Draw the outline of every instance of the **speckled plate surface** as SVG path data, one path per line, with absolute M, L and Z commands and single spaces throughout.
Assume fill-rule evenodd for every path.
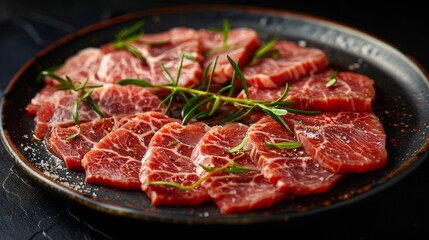
M 337 24 L 307 16 L 270 10 L 249 8 L 213 7 L 205 6 L 154 10 L 126 15 L 91 26 L 66 37 L 42 51 L 19 71 L 9 85 L 2 100 L 2 124 L 1 139 L 12 157 L 25 173 L 41 185 L 62 196 L 77 203 L 106 213 L 145 220 L 191 223 L 222 224 L 277 221 L 306 216 L 356 202 L 390 186 L 409 173 L 428 157 L 429 115 L 429 88 L 427 78 L 417 66 L 401 53 L 390 46 L 361 32 Z M 267 209 L 237 214 L 224 215 L 211 203 L 196 207 L 152 207 L 148 198 L 141 192 L 124 191 L 84 184 L 84 173 L 68 172 L 63 162 L 50 154 L 41 142 L 32 142 L 33 117 L 27 115 L 24 109 L 31 99 L 43 86 L 35 83 L 35 78 L 39 71 L 48 67 L 59 64 L 82 48 L 93 46 L 95 47 L 112 40 L 119 30 L 139 20 L 146 21 L 145 32 L 160 32 L 176 26 L 186 26 L 198 29 L 211 26 L 220 26 L 223 18 L 229 18 L 232 27 L 250 27 L 259 32 L 264 39 L 275 37 L 291 40 L 324 50 L 334 65 L 368 75 L 376 81 L 375 87 L 377 94 L 373 110 L 381 119 L 387 135 L 388 164 L 386 169 L 363 174 L 349 175 L 332 189 L 323 194 L 301 197 L 286 201 Z

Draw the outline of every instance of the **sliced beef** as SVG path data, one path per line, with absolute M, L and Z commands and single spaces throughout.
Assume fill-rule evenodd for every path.
M 53 72 L 57 75 L 64 78 L 67 76 L 73 80 L 78 86 L 87 80 L 91 84 L 95 84 L 99 82 L 96 76 L 97 71 L 103 54 L 101 50 L 97 48 L 87 48 L 80 51 L 75 55 L 69 57 L 61 67 Z M 46 76 L 45 82 L 50 85 L 54 85 L 58 84 L 58 82 Z
M 154 110 L 160 111 L 159 107 L 160 99 L 149 91 L 143 88 L 134 86 L 122 86 L 111 84 L 106 84 L 101 88 L 95 88 L 92 97 L 101 110 L 107 117 L 122 114 L 145 113 L 143 112 Z M 32 102 L 26 109 L 32 112 L 37 110 L 35 132 L 35 136 L 39 138 L 44 138 L 51 128 L 56 126 L 65 127 L 74 125 L 74 121 L 72 115 L 72 110 L 75 100 L 81 96 L 81 93 L 65 91 L 57 91 L 49 90 L 53 87 L 48 87 L 35 97 L 37 101 Z M 100 118 L 86 101 L 82 101 L 79 105 L 78 112 L 80 122 L 85 122 L 94 120 Z
M 313 159 L 302 147 L 294 149 L 271 149 L 264 143 L 267 141 L 273 143 L 297 141 L 293 134 L 288 131 L 281 125 L 275 121 L 270 117 L 264 117 L 256 123 L 250 126 L 248 133 L 249 139 L 248 143 L 251 149 L 250 156 L 258 165 L 269 182 L 276 185 L 279 190 L 291 193 L 294 195 L 304 195 L 312 193 L 320 193 L 329 189 L 341 179 L 342 175 L 329 172 L 320 166 L 318 162 Z
M 27 108 L 25 108 L 28 113 L 33 116 L 37 116 L 36 115 L 41 106 L 50 101 L 50 99 L 57 93 L 54 93 L 58 90 L 51 86 L 45 86 L 42 90 L 37 93 L 36 95 L 26 107 Z
M 166 32 L 154 34 L 145 34 L 139 40 L 132 43 L 131 45 L 140 52 L 147 64 L 143 64 L 134 54 L 124 50 L 113 51 L 112 49 L 103 51 L 106 52 L 101 61 L 100 67 L 97 73 L 98 78 L 103 82 L 114 83 L 125 78 L 137 78 L 145 80 L 155 84 L 168 84 L 172 82 L 162 70 L 161 63 L 166 67 L 174 78 L 177 76 L 182 52 L 192 56 L 194 60 L 185 58 L 183 64 L 179 80 L 179 86 L 187 86 L 198 85 L 201 77 L 202 71 L 200 64 L 202 60 L 202 50 L 199 41 L 199 36 L 193 29 L 183 28 L 174 28 Z
M 149 182 L 160 181 L 171 182 L 187 186 L 191 185 L 198 181 L 199 177 L 196 173 L 196 167 L 190 160 L 191 155 L 194 148 L 201 138 L 209 129 L 207 125 L 200 123 L 189 124 L 185 126 L 178 123 L 169 123 L 160 129 L 153 137 L 148 150 L 142 161 L 142 168 L 140 174 L 140 180 L 142 184 L 142 188 L 151 199 L 153 205 L 157 206 L 162 205 L 198 205 L 210 199 L 206 189 L 201 186 L 199 186 L 191 190 L 182 190 L 176 187 L 161 185 L 150 185 Z
M 336 75 L 337 82 L 332 87 L 326 87 L 326 84 L 330 79 L 332 71 L 330 70 L 307 77 L 299 81 L 290 83 L 289 88 L 289 92 L 284 100 L 288 100 L 296 102 L 289 107 L 305 110 L 334 111 L 371 111 L 371 106 L 375 96 L 374 81 L 365 76 L 356 73 L 346 72 L 341 72 Z M 267 101 L 274 101 L 280 97 L 284 91 L 285 87 L 281 87 L 274 89 L 266 89 L 254 87 L 249 87 L 249 93 L 251 99 Z M 246 96 L 243 90 L 237 97 L 243 98 Z
M 205 56 L 204 67 L 211 63 L 213 68 L 214 59 L 218 56 L 219 57 L 213 78 L 213 83 L 223 84 L 230 80 L 233 73 L 233 69 L 227 59 L 227 54 L 237 63 L 239 62 L 241 67 L 248 62 L 248 56 L 255 51 L 259 44 L 258 35 L 256 31 L 246 28 L 238 28 L 230 30 L 226 48 L 223 44 L 224 38 L 223 33 L 210 31 L 205 29 L 199 30 L 199 33 L 201 37 L 201 42 Z
M 120 127 L 103 137 L 94 147 L 94 148 L 85 155 L 82 161 L 82 165 L 85 170 L 86 176 L 85 180 L 87 183 L 104 185 L 116 188 L 136 190 L 141 189 L 141 184 L 139 180 L 139 174 L 141 166 L 141 160 L 146 152 L 150 141 L 155 133 L 165 124 L 179 121 L 168 117 L 161 113 L 157 112 L 147 112 L 137 116 Z
M 125 50 L 119 50 L 117 51 L 113 51 L 107 54 L 102 58 L 101 62 L 100 67 L 97 73 L 97 77 L 106 83 L 115 83 L 121 79 L 130 78 L 135 78 L 142 79 L 150 81 L 152 79 L 151 70 L 149 66 L 141 63 L 141 61 L 134 55 L 130 52 Z
M 260 59 L 253 65 L 245 67 L 243 71 L 248 85 L 260 88 L 268 88 L 273 89 L 283 87 L 286 82 L 297 80 L 311 73 L 322 70 L 327 66 L 329 62 L 324 52 L 318 49 L 310 48 L 303 48 L 292 42 L 281 40 L 272 48 L 280 51 L 280 57 L 277 59 L 271 57 Z
M 66 128 L 56 127 L 52 128 L 52 133 L 46 145 L 50 151 L 58 157 L 64 160 L 68 169 L 75 171 L 79 171 L 83 170 L 81 161 L 85 154 L 92 149 L 95 144 L 106 135 L 119 127 L 135 116 L 136 115 L 124 115 L 108 118 L 95 120 L 90 122 L 82 123 L 80 126 L 80 132 L 79 136 L 71 140 L 67 140 L 68 137 L 74 134 L 78 131 L 75 126 Z
M 370 112 L 339 112 L 337 113 L 326 113 L 315 116 L 300 116 L 295 119 L 295 127 L 296 137 L 302 142 L 307 153 L 316 160 L 324 168 L 332 172 L 339 173 L 349 173 L 364 172 L 379 169 L 385 167 L 387 158 L 386 143 L 386 136 L 382 125 L 377 116 Z
M 37 108 L 35 120 L 36 124 L 34 134 L 38 138 L 43 139 L 47 135 L 49 136 L 51 128 L 56 126 L 61 127 L 67 127 L 75 124 L 72 115 L 72 110 L 74 103 L 75 99 L 77 99 L 82 95 L 76 92 L 62 91 L 53 91 L 50 95 L 46 96 L 43 102 L 41 100 L 40 105 L 32 104 L 32 108 Z M 83 122 L 94 120 L 99 118 L 95 111 L 91 107 L 85 100 L 78 105 L 79 120 Z M 43 94 L 49 94 L 51 91 L 42 91 Z
M 201 184 L 208 190 L 208 192 L 222 212 L 227 213 L 246 211 L 253 209 L 269 207 L 282 200 L 286 197 L 285 193 L 281 192 L 264 177 L 259 168 L 250 158 L 249 154 L 245 152 L 227 153 L 226 151 L 240 144 L 246 135 L 248 126 L 237 123 L 234 123 L 223 126 L 217 126 L 213 127 L 205 134 L 193 152 L 191 159 L 196 166 L 204 166 L 212 168 L 221 168 L 232 161 L 244 168 L 255 170 L 242 173 L 234 173 L 218 172 L 213 174 L 205 181 Z M 200 178 L 207 174 L 203 168 L 198 167 Z

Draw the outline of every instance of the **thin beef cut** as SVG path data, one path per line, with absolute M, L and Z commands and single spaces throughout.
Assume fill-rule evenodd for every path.
M 67 127 L 75 124 L 72 115 L 72 111 L 75 100 L 81 97 L 81 92 L 57 91 L 51 87 L 47 87 L 36 96 L 34 101 L 27 106 L 27 110 L 32 113 L 36 112 L 35 122 L 36 120 L 35 136 L 41 139 L 50 134 L 50 128 L 58 126 Z M 134 86 L 122 86 L 111 84 L 106 84 L 101 88 L 95 88 L 92 97 L 106 117 L 124 114 L 143 113 L 147 111 L 156 110 L 160 111 L 159 107 L 160 99 L 149 91 L 143 88 Z M 92 108 L 86 101 L 82 101 L 79 105 L 78 112 L 80 122 L 85 122 L 95 120 L 100 118 Z
M 271 118 L 267 116 L 250 126 L 248 133 L 249 139 L 248 143 L 251 149 L 250 156 L 260 167 L 265 177 L 281 191 L 292 193 L 294 195 L 304 195 L 314 193 L 320 193 L 329 189 L 341 179 L 342 175 L 330 172 L 321 167 L 318 162 L 305 152 L 304 148 L 300 147 L 295 149 L 271 149 L 264 143 L 267 141 L 273 144 L 283 142 L 297 141 L 293 134 Z
M 136 190 L 141 189 L 141 184 L 139 180 L 139 174 L 141 166 L 141 160 L 146 152 L 150 141 L 155 133 L 164 125 L 171 122 L 179 122 L 177 120 L 170 118 L 159 112 L 147 112 L 137 116 L 120 127 L 103 137 L 94 147 L 94 148 L 85 155 L 82 162 L 86 175 L 85 182 L 92 184 L 98 184 L 123 189 L 127 189 Z
M 356 73 L 346 72 L 341 72 L 336 75 L 337 82 L 332 87 L 326 87 L 326 83 L 330 80 L 333 71 L 329 70 L 324 72 L 307 77 L 299 81 L 290 83 L 289 88 L 289 92 L 284 100 L 294 101 L 296 103 L 290 106 L 297 109 L 307 110 L 330 111 L 371 111 L 371 105 L 375 97 L 374 81 L 365 76 Z M 274 101 L 280 97 L 284 91 L 285 87 L 280 87 L 276 89 L 266 89 L 254 87 L 249 87 L 250 98 L 255 100 Z M 237 97 L 245 98 L 245 94 L 243 90 Z
M 163 185 L 151 185 L 150 182 L 159 181 L 170 182 L 187 186 L 191 185 L 198 181 L 199 177 L 196 173 L 196 167 L 190 160 L 192 152 L 198 142 L 209 129 L 208 126 L 202 123 L 195 123 L 184 126 L 178 123 L 169 123 L 160 129 L 153 137 L 148 150 L 142 161 L 142 168 L 140 174 L 140 180 L 143 191 L 145 191 L 151 200 L 153 206 L 166 205 L 198 205 L 210 199 L 206 189 L 200 186 L 190 190 L 182 190 L 175 187 Z
M 370 112 L 340 112 L 336 113 L 326 113 L 314 116 L 298 116 L 295 120 L 295 131 L 297 139 L 302 142 L 307 153 L 316 160 L 324 168 L 332 172 L 339 173 L 351 173 L 364 172 L 384 168 L 387 160 L 386 141 L 386 136 L 382 125 L 376 115 Z
M 227 54 L 237 63 L 239 62 L 240 66 L 244 66 L 248 61 L 249 54 L 252 54 L 259 45 L 258 35 L 256 31 L 246 28 L 239 28 L 230 30 L 228 40 L 225 47 L 223 33 L 218 33 L 204 29 L 198 31 L 201 37 L 201 42 L 205 55 L 204 68 L 210 64 L 214 65 L 214 60 L 217 56 L 219 57 L 213 77 L 213 82 L 219 84 L 223 84 L 230 80 L 233 73 L 233 69 L 227 58 Z
M 280 52 L 280 57 L 278 58 L 269 57 L 258 60 L 255 64 L 245 67 L 243 71 L 248 85 L 254 86 L 260 88 L 276 88 L 283 87 L 286 82 L 297 80 L 311 73 L 319 71 L 325 68 L 329 62 L 324 52 L 318 49 L 310 48 L 303 48 L 292 42 L 281 40 L 272 48 Z
M 60 128 L 62 127 L 53 127 L 49 140 L 46 145 L 50 151 L 58 157 L 64 160 L 68 169 L 75 171 L 79 171 L 83 170 L 81 162 L 85 154 L 92 149 L 95 144 L 106 135 L 119 127 L 135 116 L 136 115 L 122 115 L 109 118 L 100 119 L 89 122 L 83 123 L 80 126 L 80 134 L 75 139 L 67 140 L 68 137 L 74 134 L 78 131 L 76 127 Z
M 101 50 L 97 48 L 87 48 L 80 51 L 75 55 L 67 59 L 64 64 L 58 69 L 53 72 L 59 76 L 64 78 L 67 76 L 73 80 L 77 85 L 79 85 L 87 80 L 91 84 L 95 84 L 99 83 L 99 82 L 96 76 L 100 63 L 103 54 Z M 59 83 L 55 80 L 47 77 L 43 80 L 49 85 L 56 85 Z
M 133 47 L 138 50 L 146 62 L 142 63 L 134 54 L 124 50 L 115 51 L 110 47 L 104 47 L 103 50 L 106 54 L 102 58 L 97 76 L 102 82 L 113 83 L 125 78 L 137 78 L 146 80 L 154 84 L 169 84 L 171 81 L 163 70 L 161 66 L 162 63 L 175 79 L 179 68 L 181 55 L 184 53 L 193 57 L 194 61 L 186 58 L 184 60 L 178 84 L 186 87 L 199 84 L 202 72 L 200 63 L 203 59 L 201 46 L 199 42 L 199 36 L 195 30 L 182 27 L 178 28 L 174 28 L 168 31 L 154 34 L 145 34 L 136 41 L 129 44 Z
M 205 181 L 201 184 L 208 190 L 208 192 L 222 212 L 227 213 L 245 211 L 253 209 L 269 207 L 282 200 L 286 197 L 285 193 L 281 192 L 264 177 L 259 168 L 250 158 L 249 154 L 245 152 L 227 153 L 226 151 L 240 144 L 246 136 L 248 128 L 245 124 L 233 123 L 223 126 L 214 126 L 203 137 L 193 152 L 191 159 L 197 167 L 201 165 L 212 168 L 221 168 L 231 162 L 238 164 L 242 167 L 247 169 L 251 169 L 252 171 L 241 173 L 235 173 L 217 172 L 213 174 Z M 202 177 L 208 173 L 199 167 L 199 176 Z

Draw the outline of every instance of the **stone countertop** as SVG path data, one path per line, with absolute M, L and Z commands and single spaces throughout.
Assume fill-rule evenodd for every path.
M 278 232 L 290 235 L 299 234 L 300 237 L 313 236 L 332 239 L 369 239 L 380 234 L 384 235 L 405 233 L 409 236 L 421 233 L 428 238 L 427 215 L 429 211 L 429 161 L 425 162 L 415 171 L 392 187 L 358 203 L 335 210 L 288 222 L 264 224 L 253 226 L 225 226 L 221 227 L 180 225 L 153 223 L 120 218 L 103 214 L 71 203 L 55 195 L 36 184 L 17 167 L 2 145 L 0 145 L 0 205 L 0 239 L 115 239 L 128 237 L 136 233 L 143 238 L 142 232 L 154 230 L 162 234 L 164 229 L 168 229 L 167 233 L 187 234 L 204 232 L 212 237 L 233 236 L 270 232 Z M 0 88 L 2 92 L 12 77 L 25 62 L 46 46 L 63 36 L 95 22 L 125 13 L 170 4 L 170 0 L 150 3 L 111 0 L 97 1 L 52 1 L 44 0 L 40 1 L 8 0 L 0 2 Z M 263 1 L 258 4 L 267 7 L 282 8 L 327 18 L 364 30 L 389 42 L 408 55 L 413 57 L 428 69 L 429 63 L 427 41 L 427 27 L 424 23 L 429 19 L 423 8 L 412 4 L 407 7 L 392 4 L 383 8 L 359 6 L 346 6 L 339 1 L 322 5 L 308 1 L 278 4 L 274 1 Z M 210 1 L 212 3 L 225 4 L 229 1 Z M 247 1 L 237 1 L 233 4 L 243 5 Z M 198 1 L 181 1 L 182 4 L 187 4 Z

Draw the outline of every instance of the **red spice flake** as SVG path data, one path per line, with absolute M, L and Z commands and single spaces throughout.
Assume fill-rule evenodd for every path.
M 395 147 L 398 146 L 397 142 L 395 138 L 391 139 L 390 140 L 391 145 Z
M 401 133 L 404 134 L 406 132 L 405 129 L 401 129 Z
M 400 125 L 396 123 L 391 124 L 396 127 L 398 127 Z

